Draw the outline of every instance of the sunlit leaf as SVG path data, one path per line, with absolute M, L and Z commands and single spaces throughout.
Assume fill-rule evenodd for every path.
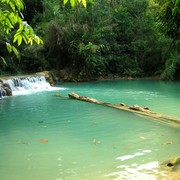
M 29 37 L 28 42 L 28 44 L 32 45 L 33 43 L 33 38 L 31 37 Z
M 23 41 L 25 44 L 29 44 L 32 45 L 33 43 L 34 42 L 38 44 L 43 44 L 43 40 L 41 39 L 37 36 L 35 34 L 32 27 L 25 21 L 23 21 L 24 17 L 22 13 L 22 11 L 24 8 L 24 4 L 23 0 L 0 0 L 0 30 L 2 34 L 6 33 L 7 34 L 11 33 L 12 29 L 13 31 L 14 36 L 13 39 L 13 43 L 17 43 L 18 47 L 19 46 L 22 44 Z M 9 43 L 7 42 L 6 45 L 7 50 L 9 53 L 13 52 L 16 56 L 19 60 L 20 58 L 20 54 L 18 50 L 13 46 Z M 5 65 L 6 64 L 5 59 L 0 57 L 3 61 Z M 69 0 L 64 0 L 64 3 L 67 3 L 68 1 Z M 7 38 L 7 41 L 8 41 L 9 38 Z
M 28 44 L 28 43 L 27 39 L 25 35 L 22 35 L 23 41 L 26 43 L 24 44 Z
M 86 0 L 82 0 L 82 3 L 85 8 L 86 8 Z
M 21 31 L 17 31 L 15 35 L 14 34 L 14 38 L 18 38 L 16 37 L 18 36 L 23 32 Z M 13 42 L 15 42 L 14 40 Z
M 22 37 L 23 36 L 19 35 L 17 40 L 18 42 L 18 46 L 20 46 L 22 42 Z
M 9 4 L 12 10 L 15 11 L 15 5 L 11 2 L 9 2 Z
M 69 0 L 64 0 L 64 4 L 66 4 L 68 1 Z
M 12 51 L 12 46 L 8 43 L 6 41 L 6 47 L 9 53 L 13 52 Z
M 71 5 L 73 8 L 75 4 L 75 0 L 70 0 Z

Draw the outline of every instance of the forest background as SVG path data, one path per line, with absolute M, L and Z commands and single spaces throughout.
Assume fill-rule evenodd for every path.
M 156 77 L 171 80 L 180 78 L 180 0 L 88 0 L 80 2 L 79 1 L 53 0 L 24 0 L 24 9 L 18 12 L 21 18 L 33 27 L 36 34 L 41 37 L 44 43 L 42 43 L 35 37 L 36 44 L 32 43 L 28 46 L 26 41 L 19 42 L 18 38 L 13 42 L 17 27 L 9 33 L 4 32 L 2 24 L 0 26 L 0 55 L 2 59 L 0 62 L 0 75 L 9 74 L 33 73 L 38 71 L 51 70 L 58 74 L 68 81 L 81 81 L 95 79 L 99 77 L 107 78 L 108 77 Z M 14 54 L 7 51 L 7 42 L 12 42 L 13 48 Z M 4 0 L 1 0 L 0 4 L 1 6 Z M 16 52 L 16 48 L 20 54 Z M 86 1 L 86 4 L 81 3 Z

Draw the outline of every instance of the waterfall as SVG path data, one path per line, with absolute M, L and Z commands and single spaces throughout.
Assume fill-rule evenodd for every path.
M 0 98 L 4 96 L 6 96 L 6 92 L 1 86 L 0 88 Z
M 52 87 L 46 80 L 44 76 L 36 76 L 32 77 L 31 76 L 27 77 L 14 77 L 9 79 L 3 80 L 2 80 L 1 84 L 4 84 L 0 86 L 0 98 L 3 96 L 7 95 L 7 88 L 8 86 L 10 90 L 12 95 L 29 94 L 36 92 L 43 91 L 50 91 L 59 89 L 63 89 L 62 88 Z

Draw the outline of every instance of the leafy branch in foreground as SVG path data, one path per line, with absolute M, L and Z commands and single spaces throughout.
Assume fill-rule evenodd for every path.
M 0 28 L 5 35 L 6 33 L 5 37 L 9 34 L 14 34 L 13 39 L 13 43 L 17 43 L 18 47 L 19 46 L 22 44 L 23 41 L 25 44 L 29 44 L 32 45 L 33 43 L 34 42 L 38 44 L 43 44 L 43 41 L 37 36 L 35 34 L 31 26 L 25 21 L 23 21 L 23 16 L 22 12 L 24 8 L 24 5 L 23 0 L 0 0 Z M 20 55 L 18 50 L 9 42 L 8 38 L 4 38 L 6 39 L 4 43 L 6 44 L 7 49 L 9 53 L 13 52 L 16 56 L 18 58 L 20 58 Z M 4 57 L 3 60 L 5 62 Z M 15 35 L 14 33 L 15 30 Z

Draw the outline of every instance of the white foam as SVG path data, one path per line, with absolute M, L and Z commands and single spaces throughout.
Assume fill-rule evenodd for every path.
M 66 88 L 52 87 L 51 88 L 47 88 L 33 89 L 28 89 L 30 90 L 25 89 L 21 88 L 23 89 L 19 89 L 16 91 L 14 91 L 12 92 L 13 96 L 22 95 L 26 95 L 40 92 L 47 91 L 52 91 L 61 90 L 65 90 Z
M 9 79 L 4 81 L 4 83 L 8 83 L 11 88 L 12 92 L 12 95 L 25 95 L 39 92 L 44 91 L 51 91 L 60 90 L 64 90 L 67 88 L 53 87 L 46 81 L 46 80 L 44 76 L 37 76 L 35 77 L 31 77 L 15 78 Z
M 115 158 L 122 161 L 123 161 L 134 158 L 135 157 L 144 155 L 144 153 L 138 153 L 140 152 L 134 154 L 132 155 L 128 155 Z
M 106 175 L 104 176 L 107 177 L 112 177 L 113 180 L 119 180 L 123 179 L 128 180 L 137 180 L 146 179 L 153 180 L 157 180 L 157 176 L 160 172 L 158 171 L 159 167 L 159 163 L 155 161 L 156 162 L 151 162 L 144 164 L 139 165 L 135 164 L 130 165 L 132 166 L 124 165 L 119 166 L 116 168 L 121 168 L 121 171 L 117 172 L 113 172 Z M 160 175 L 162 176 L 161 173 Z
M 137 167 L 137 170 L 151 170 L 155 168 L 158 168 L 159 166 L 158 162 L 149 162 L 151 163 L 143 164 Z
M 150 150 L 144 150 L 141 152 L 137 152 L 131 155 L 127 155 L 118 157 L 115 159 L 123 161 L 134 158 L 134 157 L 141 156 L 145 155 L 145 153 L 149 153 L 152 151 Z

